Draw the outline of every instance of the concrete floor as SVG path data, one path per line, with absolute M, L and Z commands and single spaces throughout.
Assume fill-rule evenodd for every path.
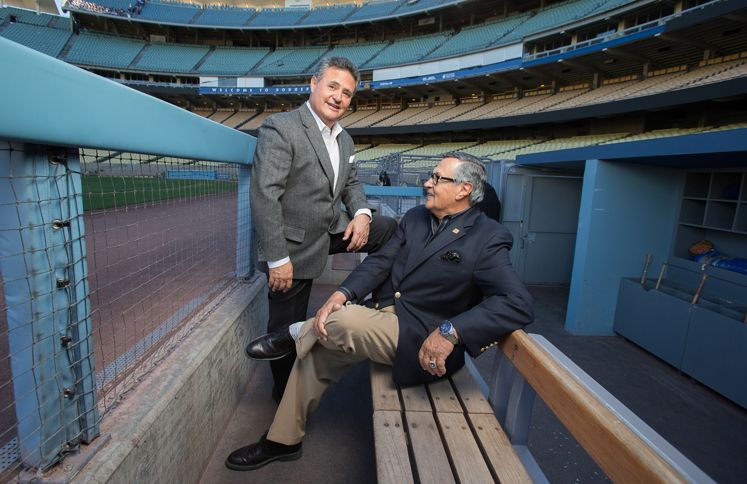
M 747 410 L 734 404 L 621 337 L 588 337 L 572 336 L 563 329 L 568 287 L 535 286 L 530 288 L 536 302 L 536 321 L 529 328 L 529 332 L 542 334 L 616 397 L 714 479 L 722 483 L 744 483 L 747 471 Z M 341 383 L 329 389 L 308 425 L 302 460 L 291 462 L 274 463 L 256 471 L 245 473 L 228 470 L 224 465 L 224 459 L 233 449 L 256 441 L 271 423 L 275 405 L 270 397 L 271 381 L 268 365 L 261 365 L 248 383 L 247 391 L 201 479 L 202 484 L 247 482 L 258 483 L 376 483 L 371 397 L 366 363 L 353 368 Z M 536 401 L 529 445 L 550 482 L 581 482 L 607 480 L 605 476 L 541 401 Z M 478 368 L 487 380 L 495 355 L 491 350 L 475 360 Z M 334 288 L 330 286 L 314 286 L 311 308 L 317 307 Z

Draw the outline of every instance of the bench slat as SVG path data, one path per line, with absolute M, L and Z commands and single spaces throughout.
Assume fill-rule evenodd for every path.
M 376 460 L 378 483 L 385 484 L 414 483 L 407 448 L 407 443 L 404 426 L 401 419 L 401 412 L 381 410 L 373 412 L 373 422 L 375 434 L 375 444 Z
M 616 482 L 630 482 L 665 483 L 684 482 L 683 477 L 667 462 L 589 391 L 524 332 L 519 329 L 501 342 L 501 349 L 527 381 L 563 424 L 612 480 Z
M 493 482 L 494 480 L 463 414 L 455 413 L 439 413 L 437 416 L 447 444 L 448 450 L 461 483 L 465 484 L 470 483 L 483 484 Z
M 466 366 L 450 378 L 457 389 L 457 390 L 468 413 L 473 414 L 487 414 L 494 415 L 494 411 L 490 404 L 480 389 L 477 383 L 470 373 Z
M 471 414 L 467 416 L 472 424 L 493 471 L 501 483 L 522 483 L 531 484 L 532 480 L 505 433 L 495 417 L 491 414 Z
M 428 389 L 433 400 L 433 405 L 437 412 L 463 413 L 462 407 L 449 381 L 447 380 L 442 380 L 428 384 Z
M 408 430 L 419 478 L 422 484 L 439 483 L 451 483 L 455 482 L 442 441 L 432 412 L 407 411 L 406 415 Z
M 424 384 L 412 387 L 402 388 L 401 393 L 405 410 L 409 411 L 432 412 L 431 404 L 426 390 Z
M 374 411 L 379 410 L 393 410 L 400 411 L 401 407 L 397 389 L 392 379 L 391 367 L 384 365 L 371 362 L 370 367 L 372 398 L 373 407 Z

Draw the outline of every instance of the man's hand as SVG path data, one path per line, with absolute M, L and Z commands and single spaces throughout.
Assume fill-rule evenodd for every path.
M 446 368 L 445 364 L 446 358 L 450 355 L 454 348 L 453 344 L 440 335 L 438 329 L 435 329 L 423 343 L 420 349 L 418 356 L 420 364 L 423 370 L 426 371 L 432 375 L 436 375 L 440 377 L 444 376 L 446 372 Z M 435 362 L 436 368 L 430 368 L 430 362 Z
M 342 308 L 347 300 L 346 296 L 341 291 L 335 291 L 315 314 L 313 326 L 318 338 L 326 341 L 327 335 L 325 324 L 330 314 Z
M 270 268 L 268 272 L 268 285 L 271 290 L 277 292 L 286 292 L 291 288 L 293 279 L 293 266 L 291 261 L 287 262 L 287 263 L 275 268 Z
M 343 235 L 343 240 L 347 241 L 350 240 L 347 251 L 352 252 L 356 251 L 365 246 L 368 240 L 371 219 L 365 214 L 359 214 L 350 221 Z

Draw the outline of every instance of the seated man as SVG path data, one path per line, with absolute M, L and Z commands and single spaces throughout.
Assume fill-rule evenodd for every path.
M 485 216 L 475 205 L 482 199 L 486 173 L 480 161 L 468 154 L 448 153 L 424 183 L 426 203 L 411 210 L 405 215 L 391 240 L 379 251 L 368 256 L 329 298 L 312 319 L 291 325 L 289 334 L 271 333 L 253 341 L 247 349 L 249 356 L 258 359 L 275 359 L 290 353 L 295 346 L 297 355 L 287 386 L 268 432 L 257 443 L 235 450 L 226 460 L 227 467 L 236 470 L 253 470 L 275 460 L 294 460 L 300 457 L 307 417 L 315 408 L 329 383 L 339 381 L 350 366 L 365 359 L 393 366 L 393 381 L 402 386 L 421 384 L 451 375 L 464 365 L 464 351 L 476 357 L 499 338 L 530 323 L 533 318 L 532 299 L 510 264 L 511 235 L 503 226 Z M 378 296 L 367 308 L 352 302 L 373 292 Z

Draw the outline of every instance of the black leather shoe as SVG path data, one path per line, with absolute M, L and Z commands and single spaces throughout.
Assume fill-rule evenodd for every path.
M 283 332 L 269 333 L 250 342 L 246 349 L 246 353 L 250 358 L 258 360 L 276 360 L 292 353 L 295 347 L 295 342 L 288 331 L 281 331 Z
M 258 442 L 245 447 L 240 448 L 232 452 L 226 460 L 225 465 L 230 469 L 240 471 L 245 471 L 254 470 L 274 461 L 290 461 L 299 459 L 302 455 L 302 443 L 291 445 L 285 445 L 267 440 L 265 433 Z

